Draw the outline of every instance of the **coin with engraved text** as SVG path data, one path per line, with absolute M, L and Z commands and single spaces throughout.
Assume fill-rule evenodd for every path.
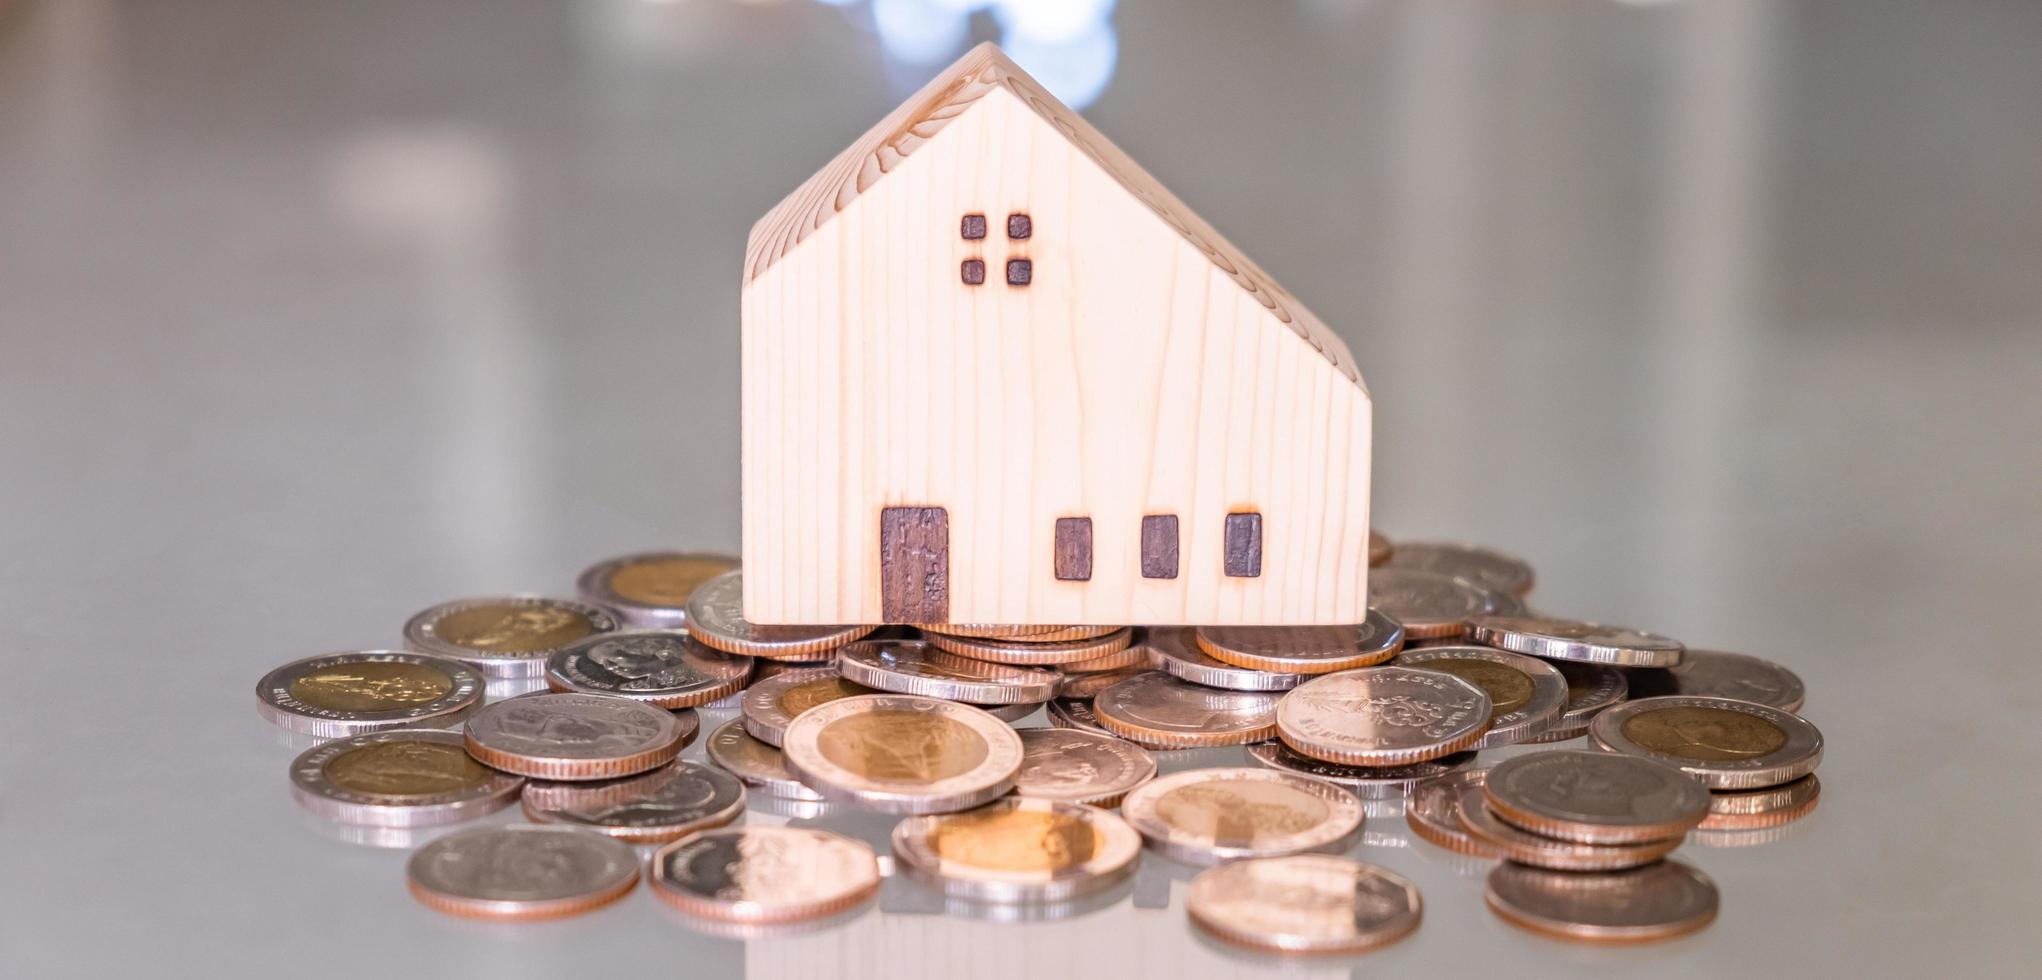
M 625 623 L 638 628 L 665 629 L 686 626 L 686 605 L 696 588 L 709 579 L 738 567 L 738 559 L 724 555 L 670 552 L 647 552 L 606 560 L 586 569 L 577 579 L 578 593 L 588 602 L 616 611 Z
M 1823 738 L 1815 726 L 1799 716 L 1769 706 L 1725 698 L 1670 696 L 1629 701 L 1601 712 L 1590 725 L 1590 740 L 1601 749 L 1639 756 L 1681 768 L 1714 789 L 1731 790 L 1773 786 L 1813 773 L 1822 758 Z
M 743 785 L 734 775 L 720 769 L 682 760 L 647 772 L 615 780 L 584 782 L 531 782 L 522 795 L 522 811 L 533 822 L 567 824 L 583 827 L 636 844 L 663 843 L 697 831 L 729 823 L 743 815 L 746 797 Z
M 967 809 L 1002 795 L 1012 787 L 1024 753 L 1021 739 L 1011 727 L 976 708 L 958 703 L 911 695 L 881 694 L 845 698 L 818 705 L 795 718 L 786 731 L 782 749 L 787 766 L 807 785 L 827 799 L 892 813 L 934 813 Z
M 788 826 L 759 826 L 705 831 L 664 846 L 653 854 L 647 868 L 648 885 L 658 899 L 685 914 L 719 922 L 752 923 L 787 923 L 824 917 L 856 907 L 877 892 L 882 878 L 873 849 L 861 842 L 826 831 Z
M 291 763 L 292 794 L 303 807 L 323 817 L 352 824 L 408 828 L 438 826 L 470 819 L 503 808 L 516 800 L 524 779 L 483 766 L 466 754 L 460 733 L 436 730 L 395 730 L 369 733 L 325 742 L 302 753 Z
M 1491 698 L 1491 713 L 1487 729 L 1473 747 L 1483 749 L 1524 742 L 1556 725 L 1567 702 L 1567 684 L 1563 675 L 1549 662 L 1524 655 L 1482 647 L 1464 646 L 1445 646 L 1405 652 L 1394 662 L 1397 666 L 1444 672 L 1476 684 Z
M 621 624 L 610 611 L 584 602 L 531 596 L 504 596 L 458 600 L 437 605 L 413 616 L 404 626 L 404 639 L 413 650 L 466 662 L 492 680 L 541 677 L 550 654 L 588 637 L 617 630 Z
M 716 701 L 743 689 L 752 672 L 753 658 L 725 654 L 693 641 L 684 631 L 650 630 L 611 633 L 585 640 L 551 655 L 547 662 L 547 683 L 554 690 L 626 697 L 666 709 L 688 708 Z
M 449 726 L 464 719 L 482 703 L 486 687 L 484 675 L 466 663 L 442 657 L 400 651 L 359 651 L 325 654 L 294 661 L 269 672 L 257 684 L 258 710 L 264 718 L 290 731 L 324 739 L 397 728 Z
M 409 889 L 418 901 L 438 911 L 465 917 L 504 920 L 529 920 L 557 918 L 586 912 L 621 898 L 638 882 L 638 856 L 629 844 L 585 830 L 560 826 L 514 825 L 467 830 L 439 838 L 415 851 L 407 866 Z
M 1461 678 L 1434 671 L 1391 666 L 1322 675 L 1285 694 L 1275 710 L 1275 721 L 1283 742 L 1299 753 L 1325 761 L 1349 765 L 1405 765 L 1449 755 L 1472 747 L 1487 729 L 1492 702 L 1482 688 Z
M 696 733 L 699 722 L 694 710 L 669 711 L 621 697 L 575 693 L 537 693 L 492 704 L 479 711 L 465 726 L 466 748 L 478 761 L 497 769 L 541 779 L 578 781 L 615 778 L 650 770 L 671 761 Z

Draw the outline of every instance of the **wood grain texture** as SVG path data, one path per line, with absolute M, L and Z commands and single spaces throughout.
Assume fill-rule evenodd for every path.
M 879 550 L 881 566 L 882 611 L 886 621 L 898 623 L 944 623 L 949 621 L 948 514 L 943 507 L 888 507 L 881 511 Z
M 1056 519 L 1053 543 L 1053 567 L 1055 577 L 1061 581 L 1088 581 L 1092 578 L 1093 560 L 1092 520 L 1082 517 Z
M 1259 577 L 1262 570 L 1262 514 L 1250 512 L 1228 513 L 1225 519 L 1224 572 L 1228 577 Z
M 1141 529 L 1141 575 L 1149 579 L 1173 579 L 1177 577 L 1179 566 L 1179 523 L 1176 515 L 1149 515 L 1142 518 Z

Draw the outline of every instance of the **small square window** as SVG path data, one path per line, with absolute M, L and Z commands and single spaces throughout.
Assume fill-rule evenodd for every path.
M 963 261 L 961 267 L 962 282 L 969 285 L 982 285 L 985 280 L 985 264 L 983 260 L 974 258 Z
M 1224 553 L 1224 574 L 1230 577 L 1259 577 L 1262 565 L 1262 516 L 1257 512 L 1236 512 L 1227 514 L 1225 518 Z
M 1177 515 L 1149 515 L 1143 517 L 1141 525 L 1141 575 L 1153 579 L 1173 579 L 1177 577 L 1179 564 L 1178 519 Z
M 1055 525 L 1053 562 L 1055 576 L 1058 580 L 1087 581 L 1092 577 L 1092 527 L 1089 517 L 1057 518 Z
M 961 237 L 966 240 L 983 240 L 987 234 L 987 220 L 985 215 L 974 213 L 964 215 L 961 224 Z
M 1030 238 L 1032 233 L 1032 222 L 1030 216 L 1024 213 L 1012 213 L 1007 218 L 1007 235 L 1009 239 L 1022 240 Z
M 1028 286 L 1032 279 L 1032 262 L 1027 259 L 1009 259 L 1006 264 L 1006 280 L 1009 285 L 1020 286 Z

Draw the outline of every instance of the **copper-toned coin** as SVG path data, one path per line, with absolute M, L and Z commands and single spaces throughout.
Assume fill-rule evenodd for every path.
M 1663 861 L 1630 870 L 1596 874 L 1583 874 L 1505 863 L 1490 873 L 1484 901 L 1497 916 L 1518 927 L 1555 938 L 1602 943 L 1651 942 L 1682 936 L 1705 928 L 1716 916 L 1719 900 L 1715 884 L 1702 872 L 1677 861 Z
M 1128 678 L 1149 671 L 1149 667 L 1132 667 L 1108 672 L 1065 675 L 1057 690 L 1057 699 L 1091 701 L 1099 691 Z
M 1617 845 L 1598 845 L 1566 841 L 1529 832 L 1503 821 L 1488 807 L 1483 789 L 1465 790 L 1459 803 L 1459 816 L 1469 833 L 1495 849 L 1509 860 L 1545 868 L 1573 871 L 1604 871 L 1636 867 L 1661 859 L 1681 845 L 1683 837 Z
M 813 707 L 795 719 L 786 730 L 782 753 L 789 768 L 807 785 L 828 799 L 892 813 L 935 813 L 968 809 L 1000 796 L 1012 787 L 1022 759 L 1022 741 L 1011 727 L 980 710 L 964 704 L 908 695 L 885 694 L 844 698 Z
M 1296 686 L 1310 677 L 1306 673 L 1268 671 L 1241 667 L 1211 657 L 1198 647 L 1191 629 L 1182 627 L 1158 627 L 1151 629 L 1145 648 L 1153 653 L 1157 667 L 1173 676 L 1202 686 L 1251 691 L 1284 691 Z
M 1120 806 L 1122 814 L 1144 837 L 1150 846 L 1170 858 L 1189 864 L 1213 864 L 1237 859 L 1309 852 L 1336 852 L 1346 849 L 1360 832 L 1364 817 L 1361 801 L 1343 789 L 1324 781 L 1261 768 L 1219 768 L 1182 771 L 1155 779 L 1129 793 Z
M 1448 542 L 1406 542 L 1399 543 L 1387 563 L 1389 567 L 1431 572 L 1465 580 L 1487 589 L 1523 596 L 1532 591 L 1535 573 L 1529 564 L 1520 559 L 1491 549 Z
M 258 712 L 267 720 L 293 732 L 325 739 L 397 728 L 451 725 L 465 718 L 482 703 L 486 682 L 480 671 L 456 660 L 414 653 L 391 651 L 358 651 L 326 654 L 290 662 L 266 674 L 257 684 Z
M 1186 911 L 1194 924 L 1219 939 L 1251 948 L 1288 953 L 1354 953 L 1374 949 L 1400 939 L 1416 929 L 1422 916 L 1422 900 L 1413 882 L 1378 866 L 1332 855 L 1295 855 L 1244 860 L 1207 870 L 1193 879 L 1186 897 Z
M 1373 608 L 1363 623 L 1352 626 L 1199 626 L 1193 633 L 1198 648 L 1210 657 L 1238 667 L 1261 671 L 1307 674 L 1320 674 L 1375 665 L 1393 658 L 1404 645 L 1404 627 Z
M 892 847 L 907 875 L 950 896 L 982 901 L 1011 902 L 1061 902 L 1110 887 L 1131 873 L 1142 848 L 1142 837 L 1120 817 L 1094 807 L 1047 799 L 1009 797 L 960 813 L 911 817 L 897 823 L 892 833 Z
M 578 591 L 584 600 L 616 611 L 626 624 L 640 628 L 661 629 L 682 627 L 687 623 L 686 604 L 696 588 L 711 578 L 739 567 L 737 558 L 723 555 L 660 551 L 635 554 L 608 560 L 590 567 L 577 578 Z
M 404 626 L 404 637 L 412 649 L 469 663 L 489 678 L 535 678 L 543 675 L 547 658 L 554 652 L 589 637 L 619 629 L 619 620 L 606 609 L 579 601 L 528 596 L 507 596 L 458 600 L 437 605 L 413 616 Z
M 1154 777 L 1158 769 L 1155 758 L 1142 748 L 1123 739 L 1052 727 L 1021 730 L 1023 757 L 1013 791 L 1018 796 L 1105 807 L 1115 806 L 1128 792 Z
M 1768 828 L 1790 823 L 1812 812 L 1819 800 L 1820 786 L 1816 776 L 1810 775 L 1781 785 L 1750 790 L 1723 790 L 1711 792 L 1709 815 L 1698 825 L 1700 830 L 1746 830 Z
M 1624 671 L 1606 666 L 1569 661 L 1550 661 L 1568 682 L 1568 700 L 1560 720 L 1545 732 L 1526 741 L 1533 743 L 1548 743 L 1568 740 L 1584 736 L 1594 715 L 1625 698 L 1630 691 Z
M 1278 696 L 1270 693 L 1220 690 L 1186 682 L 1161 672 L 1151 671 L 1132 676 L 1097 693 L 1092 705 L 1093 718 L 1111 733 L 1152 748 L 1187 748 L 1245 744 L 1266 739 L 1275 734 Z
M 1670 667 L 1680 663 L 1685 646 L 1674 639 L 1632 629 L 1560 618 L 1505 614 L 1473 617 L 1469 623 L 1469 637 L 1477 643 L 1514 652 L 1556 660 L 1576 661 L 1626 667 Z
M 1116 738 L 1120 737 L 1099 724 L 1093 710 L 1093 702 L 1089 700 L 1059 698 L 1048 702 L 1045 707 L 1046 718 L 1051 727 L 1081 731 Z
M 1052 668 L 996 664 L 953 655 L 918 641 L 861 641 L 842 649 L 836 668 L 844 678 L 878 690 L 980 704 L 1022 704 L 1043 702 L 1055 694 L 1063 678 Z
M 1697 826 L 1710 811 L 1710 792 L 1704 784 L 1676 768 L 1639 757 L 1592 751 L 1547 751 L 1513 757 L 1492 768 L 1484 789 L 1487 805 L 1504 821 L 1538 835 L 1587 844 L 1630 844 L 1677 838 Z
M 533 920 L 563 917 L 586 912 L 615 901 L 628 893 L 638 880 L 638 856 L 629 844 L 581 829 L 554 826 L 512 825 L 468 830 L 439 838 L 416 851 L 406 866 L 409 888 L 416 900 L 438 911 L 463 917 L 502 920 Z
M 954 636 L 1000 639 L 1023 639 L 1060 633 L 1074 627 L 1061 625 L 1027 624 L 947 624 L 923 624 L 915 627 L 924 633 L 941 633 Z M 1101 628 L 1106 632 L 1111 632 L 1113 627 Z
M 660 848 L 650 859 L 646 879 L 655 896 L 681 912 L 709 920 L 744 923 L 782 923 L 826 917 L 861 904 L 877 891 L 882 880 L 875 855 L 865 843 L 819 830 L 782 826 L 730 828 L 701 832 Z
M 1671 683 L 1666 690 L 1649 692 L 1657 694 L 1731 698 L 1798 713 L 1805 704 L 1805 686 L 1798 676 L 1781 665 L 1754 656 L 1717 651 L 1688 649 L 1679 664 L 1664 671 Z
M 670 762 L 694 736 L 700 723 L 692 709 L 672 712 L 621 697 L 575 693 L 539 693 L 492 704 L 479 711 L 465 726 L 466 749 L 476 760 L 494 768 L 542 779 L 575 781 L 616 778 L 649 770 Z
M 1461 801 L 1472 789 L 1478 796 L 1488 774 L 1487 769 L 1465 769 L 1422 781 L 1412 786 L 1406 799 L 1405 820 L 1415 835 L 1437 846 L 1455 853 L 1483 859 L 1496 859 L 1502 856 L 1499 849 L 1470 833 L 1461 818 Z
M 576 825 L 637 844 L 664 843 L 697 831 L 730 823 L 744 813 L 746 796 L 742 783 L 727 771 L 691 762 L 679 761 L 646 773 L 617 780 L 578 783 L 534 782 L 526 787 L 521 804 L 526 817 L 536 822 Z
M 753 658 L 728 655 L 692 641 L 684 631 L 632 631 L 595 636 L 550 655 L 547 662 L 547 684 L 554 690 L 626 697 L 669 710 L 711 703 L 743 689 L 751 673 Z
M 1406 765 L 1446 756 L 1473 747 L 1486 729 L 1492 705 L 1487 694 L 1471 682 L 1440 672 L 1400 667 L 1379 667 L 1320 676 L 1285 694 L 1275 710 L 1275 723 L 1284 742 L 1302 755 L 1347 765 Z
M 1674 765 L 1701 779 L 1713 789 L 1748 789 L 1781 784 L 1813 772 L 1821 760 L 1824 740 L 1815 726 L 1796 715 L 1763 705 L 1723 698 L 1672 696 L 1630 701 L 1603 711 L 1590 725 L 1590 741 L 1602 748 Z
M 1050 666 L 1098 659 L 1127 649 L 1131 644 L 1132 630 L 1123 628 L 1097 637 L 1049 642 L 1038 641 L 1036 637 L 1008 640 L 949 636 L 939 633 L 925 634 L 928 642 L 943 650 L 956 655 L 1001 664 Z
M 743 572 L 730 570 L 697 586 L 686 605 L 690 634 L 700 642 L 727 653 L 781 660 L 814 660 L 873 631 L 873 627 L 864 625 L 756 625 L 745 619 L 743 612 Z
M 712 762 L 730 772 L 752 789 L 767 795 L 805 801 L 821 801 L 823 797 L 803 784 L 786 765 L 783 754 L 778 747 L 757 739 L 745 731 L 743 719 L 733 719 L 713 731 L 705 744 L 706 754 Z
M 817 705 L 842 698 L 876 693 L 876 689 L 845 679 L 833 666 L 799 668 L 783 672 L 770 679 L 756 683 L 746 690 L 742 703 L 744 730 L 754 738 L 776 747 L 782 744 L 786 727 L 801 713 Z
M 1116 652 L 1089 659 L 1058 664 L 1056 668 L 1068 676 L 1116 672 L 1129 669 L 1150 667 L 1155 658 L 1151 650 L 1144 644 L 1132 644 Z
M 303 807 L 323 817 L 348 823 L 388 827 L 429 827 L 458 822 L 501 809 L 516 800 L 525 780 L 478 764 L 464 751 L 462 736 L 456 732 L 432 730 L 397 730 L 370 733 L 326 742 L 299 755 L 291 765 L 293 795 Z
M 1471 750 L 1436 759 L 1399 766 L 1368 767 L 1343 765 L 1315 759 L 1296 752 L 1281 742 L 1266 742 L 1247 747 L 1250 758 L 1267 767 L 1334 782 L 1365 800 L 1404 798 L 1411 785 L 1463 769 L 1475 760 L 1477 754 Z
M 1515 653 L 1473 646 L 1447 646 L 1402 653 L 1396 661 L 1396 666 L 1444 672 L 1476 684 L 1489 696 L 1492 705 L 1488 728 L 1473 747 L 1479 750 L 1524 742 L 1552 728 L 1559 720 L 1567 699 L 1566 678 L 1547 661 Z
M 1407 640 L 1462 636 L 1471 617 L 1492 614 L 1515 614 L 1523 611 L 1522 601 L 1512 594 L 1483 588 L 1473 582 L 1435 573 L 1401 568 L 1390 564 L 1370 571 L 1368 577 L 1369 605 L 1372 610 L 1379 610 L 1403 626 Z
M 1386 564 L 1392 557 L 1394 553 L 1394 547 L 1390 539 L 1371 528 L 1368 535 L 1368 561 L 1371 568 Z

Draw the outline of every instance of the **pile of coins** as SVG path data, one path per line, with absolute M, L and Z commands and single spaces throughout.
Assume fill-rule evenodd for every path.
M 689 925 L 738 937 L 855 914 L 880 888 L 883 864 L 868 843 L 812 827 L 739 825 L 748 810 L 813 819 L 847 808 L 894 814 L 891 869 L 955 902 L 1072 909 L 1128 880 L 1144 854 L 1204 867 L 1185 896 L 1190 921 L 1217 940 L 1274 952 L 1358 952 L 1392 942 L 1419 927 L 1423 902 L 1408 878 L 1350 857 L 1371 815 L 1402 813 L 1412 834 L 1460 860 L 1488 861 L 1486 903 L 1500 919 L 1542 935 L 1607 943 L 1663 939 L 1705 927 L 1718 908 L 1715 884 L 1669 854 L 1685 842 L 1729 846 L 1770 841 L 1815 806 L 1822 736 L 1797 713 L 1806 695 L 1793 673 L 1756 657 L 1692 649 L 1654 633 L 1535 615 L 1523 603 L 1534 577 L 1524 562 L 1486 549 L 1439 543 L 1394 544 L 1371 533 L 1370 614 L 1355 626 L 1160 627 L 969 624 L 766 626 L 744 620 L 742 573 L 728 557 L 663 552 L 623 556 L 586 570 L 576 599 L 512 596 L 443 602 L 404 626 L 406 647 L 309 657 L 275 669 L 257 685 L 261 715 L 313 743 L 290 767 L 295 798 L 320 817 L 371 836 L 442 827 L 518 804 L 527 822 L 446 833 L 415 849 L 406 875 L 421 904 L 460 916 L 530 920 L 584 912 L 625 896 L 640 880 Z M 1587 737 L 1587 749 L 1531 751 L 1480 768 L 1483 750 Z M 701 710 L 724 713 L 703 742 L 707 764 L 678 758 L 702 729 Z M 1015 727 L 1042 709 L 1049 727 Z

